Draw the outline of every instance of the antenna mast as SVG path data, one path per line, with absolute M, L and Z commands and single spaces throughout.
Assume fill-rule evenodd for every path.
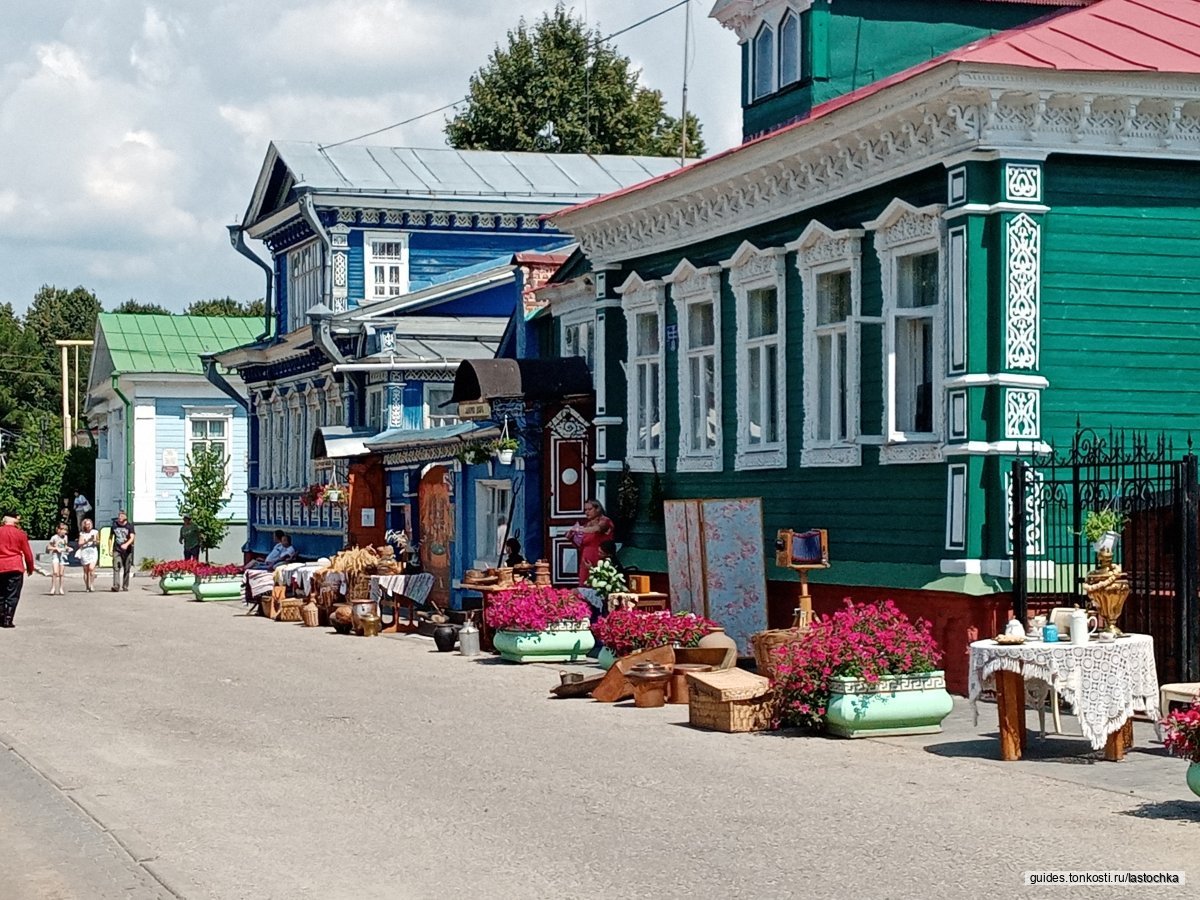
M 685 22 L 684 35 L 682 99 L 680 165 L 686 165 L 687 151 L 688 79 L 690 43 L 691 15 L 691 2 L 686 2 L 685 7 Z

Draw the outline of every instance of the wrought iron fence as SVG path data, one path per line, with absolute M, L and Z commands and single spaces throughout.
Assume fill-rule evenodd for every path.
M 1009 477 L 1014 614 L 1020 619 L 1058 607 L 1087 606 L 1079 584 L 1096 563 L 1092 545 L 1083 532 L 1089 511 L 1113 510 L 1122 522 L 1114 559 L 1130 576 L 1131 592 L 1119 624 L 1126 630 L 1152 634 L 1163 680 L 1200 680 L 1200 574 L 1197 570 L 1200 493 L 1197 478 L 1197 459 L 1189 443 L 1186 452 L 1178 453 L 1169 438 L 1133 432 L 1100 433 L 1084 428 L 1075 434 L 1069 451 L 1038 454 L 1014 461 Z

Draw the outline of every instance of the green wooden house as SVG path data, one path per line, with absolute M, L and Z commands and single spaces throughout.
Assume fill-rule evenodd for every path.
M 796 598 L 795 577 L 773 565 L 773 535 L 781 528 L 828 528 L 832 565 L 812 578 L 818 610 L 854 598 L 894 597 L 906 610 L 933 619 L 952 686 L 965 690 L 967 640 L 998 631 L 1007 613 L 1012 580 L 1007 476 L 1013 457 L 1069 441 L 1078 420 L 1089 426 L 1158 429 L 1180 436 L 1200 428 L 1200 7 L 1198 0 L 1037 2 L 1033 0 L 719 0 L 711 15 L 737 34 L 742 52 L 744 144 L 679 171 L 554 215 L 556 226 L 576 236 L 592 270 L 554 284 L 543 342 L 547 352 L 596 356 L 596 492 L 613 507 L 624 466 L 641 481 L 642 510 L 627 532 L 623 558 L 653 572 L 666 572 L 663 527 L 645 507 L 657 471 L 664 497 L 762 497 L 771 625 L 787 624 Z

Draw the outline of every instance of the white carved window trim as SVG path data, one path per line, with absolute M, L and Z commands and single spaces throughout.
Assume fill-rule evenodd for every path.
M 664 472 L 666 457 L 665 328 L 665 286 L 662 280 L 643 281 L 635 271 L 617 290 L 625 317 L 627 337 L 627 372 L 626 461 L 632 471 L 649 472 L 657 466 L 659 472 Z M 639 448 L 637 431 L 640 412 L 637 390 L 636 367 L 640 360 L 647 362 L 657 361 L 659 375 L 658 380 L 659 440 L 657 449 Z M 637 319 L 640 314 L 656 313 L 658 324 L 658 353 L 656 357 L 637 357 Z
M 385 401 L 386 385 L 377 385 L 366 389 L 366 414 L 364 418 L 364 424 L 376 433 L 383 432 L 385 425 Z
M 892 201 L 880 216 L 864 226 L 874 232 L 875 249 L 880 262 L 883 297 L 884 339 L 884 443 L 880 452 L 880 464 L 941 462 L 945 431 L 945 406 L 942 387 L 946 369 L 946 347 L 945 324 L 948 275 L 945 226 L 942 218 L 943 206 L 934 205 L 918 208 L 897 198 Z M 932 431 L 927 433 L 907 433 L 896 427 L 896 363 L 895 350 L 896 324 L 900 319 L 925 317 L 926 313 L 915 313 L 902 310 L 897 303 L 899 287 L 899 259 L 930 253 L 938 253 L 938 299 L 932 310 L 933 358 L 933 380 L 931 401 Z
M 301 403 L 301 398 L 298 392 L 293 390 L 287 398 L 286 405 L 285 431 L 286 437 L 286 455 L 284 465 L 284 478 L 283 487 L 295 487 L 301 485 L 299 474 L 300 444 L 302 437 L 300 417 Z
M 598 330 L 595 310 L 590 306 L 570 311 L 559 316 L 559 333 L 561 353 L 562 357 L 577 356 L 583 358 L 587 364 L 590 372 L 595 373 L 595 364 L 599 349 L 597 344 Z M 590 344 L 590 353 L 578 353 L 577 339 L 573 341 L 570 336 L 576 330 L 587 327 Z
M 267 446 L 259 446 L 260 464 L 264 453 L 268 453 L 269 486 L 274 489 L 283 486 L 286 452 L 287 429 L 284 414 L 285 408 L 283 398 L 276 392 L 271 402 L 271 440 Z
M 409 234 L 405 232 L 387 231 L 363 231 L 363 258 L 364 302 L 369 304 L 402 296 L 408 292 L 410 279 L 409 272 L 410 261 Z M 400 245 L 400 255 L 394 258 L 390 256 L 377 257 L 374 251 L 374 242 Z M 394 264 L 396 271 L 394 280 L 388 274 L 381 287 L 376 279 L 375 266 L 388 266 Z
M 314 239 L 287 252 L 286 260 L 287 272 L 287 332 L 293 331 L 308 325 L 307 312 L 314 306 L 322 302 L 323 286 L 323 245 L 320 240 Z
M 679 329 L 679 349 L 677 355 L 679 430 L 676 469 L 680 471 L 722 471 L 723 456 L 721 348 L 722 342 L 721 317 L 721 266 L 697 268 L 684 259 L 666 280 L 671 286 L 671 293 Z M 690 368 L 691 358 L 713 357 L 714 414 L 716 425 L 714 447 L 698 448 L 691 445 L 692 391 Z M 689 332 L 689 307 L 708 303 L 712 306 L 714 341 L 711 347 L 695 350 L 691 349 L 691 336 Z
M 305 408 L 303 439 L 301 450 L 303 457 L 302 467 L 306 483 L 310 483 L 316 480 L 316 472 L 311 452 L 313 436 L 317 430 L 322 424 L 320 420 L 320 392 L 313 384 L 306 389 L 304 396 Z
M 805 466 L 856 466 L 861 464 L 861 446 L 857 443 L 861 430 L 860 414 L 861 408 L 860 377 L 862 284 L 861 277 L 861 239 L 864 233 L 861 229 L 848 229 L 835 232 L 818 222 L 812 222 L 797 240 L 786 246 L 797 253 L 796 265 L 801 277 L 803 289 L 804 343 L 804 441 L 800 462 Z M 845 331 L 847 348 L 846 371 L 847 420 L 845 440 L 820 440 L 818 436 L 820 388 L 818 361 L 818 335 L 823 332 Z M 843 326 L 833 327 L 816 325 L 819 276 L 849 271 L 851 280 L 851 304 Z
M 223 496 L 227 499 L 232 499 L 232 478 L 233 474 L 232 461 L 234 449 L 234 419 L 232 407 L 224 406 L 202 407 L 185 407 L 185 460 L 190 459 L 195 446 L 199 444 L 213 445 L 217 443 L 222 444 L 225 462 L 226 486 Z M 193 422 L 208 422 L 219 421 L 223 423 L 223 436 L 215 441 L 210 436 L 203 439 L 196 439 L 193 434 Z
M 1006 271 L 1006 313 L 1005 358 L 1007 369 L 1036 369 L 1040 363 L 1040 288 L 1042 235 L 1040 222 L 1023 211 L 1005 223 Z
M 750 69 L 749 100 L 753 102 L 776 92 L 778 84 L 777 57 L 777 31 L 770 23 L 762 22 L 750 42 Z M 760 74 L 765 66 L 769 76 L 769 83 L 760 88 Z M 769 51 L 764 53 L 760 43 L 769 33 L 771 45 Z
M 780 89 L 799 82 L 804 79 L 803 62 L 803 52 L 804 40 L 802 20 L 798 12 L 790 7 L 785 7 L 776 29 L 776 37 L 778 64 L 776 83 Z M 783 36 L 785 28 L 790 22 L 794 25 L 796 36 L 795 57 L 793 61 L 795 65 L 795 76 L 786 81 L 784 79 L 784 47 Z
M 748 242 L 743 242 L 733 257 L 721 263 L 729 272 L 730 284 L 735 295 L 736 325 L 737 449 L 735 459 L 735 471 L 784 468 L 787 464 L 786 373 L 786 294 L 785 261 L 786 249 L 782 247 L 760 250 Z M 774 340 L 756 339 L 756 346 L 776 345 L 778 373 L 775 386 L 778 415 L 778 431 L 780 439 L 774 443 L 751 445 L 749 431 L 749 342 L 746 337 L 749 293 L 761 289 L 774 289 L 776 293 L 777 313 L 777 331 Z
M 444 406 L 439 405 L 450 398 L 444 395 L 453 394 L 453 382 L 425 382 L 423 386 L 424 420 L 424 427 L 429 428 L 440 427 L 458 424 L 459 420 L 456 407 Z M 443 399 L 439 400 L 433 395 L 442 395 Z

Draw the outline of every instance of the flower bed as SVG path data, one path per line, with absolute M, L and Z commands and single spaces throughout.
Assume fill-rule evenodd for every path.
M 921 619 L 913 624 L 891 600 L 876 604 L 855 604 L 848 599 L 843 610 L 814 622 L 808 633 L 797 643 L 785 645 L 775 650 L 776 725 L 799 726 L 820 730 L 825 728 L 835 679 L 844 678 L 862 682 L 868 687 L 859 692 L 862 697 L 888 698 L 893 691 L 870 689 L 887 676 L 918 675 L 937 672 L 940 654 L 932 637 L 930 623 Z M 865 715 L 867 701 L 859 700 L 854 715 Z M 837 683 L 839 697 L 846 692 L 846 684 Z
M 485 617 L 489 626 L 495 630 L 494 645 L 504 659 L 515 662 L 540 661 L 571 661 L 583 658 L 594 645 L 594 638 L 589 627 L 589 606 L 573 591 L 545 587 L 529 586 L 497 593 L 487 606 Z
M 196 569 L 192 591 L 196 600 L 228 600 L 241 598 L 243 591 L 242 577 L 243 571 L 241 566 L 234 564 L 218 565 L 202 564 Z
M 158 563 L 151 568 L 150 573 L 152 577 L 158 580 L 160 589 L 164 594 L 185 593 L 190 592 L 194 583 L 196 570 L 202 564 L 195 560 L 172 560 Z
M 594 626 L 594 633 L 617 658 L 631 653 L 661 646 L 694 647 L 704 636 L 719 628 L 716 623 L 706 618 L 689 613 L 673 614 L 669 612 L 640 612 L 635 610 L 619 609 L 600 619 Z

